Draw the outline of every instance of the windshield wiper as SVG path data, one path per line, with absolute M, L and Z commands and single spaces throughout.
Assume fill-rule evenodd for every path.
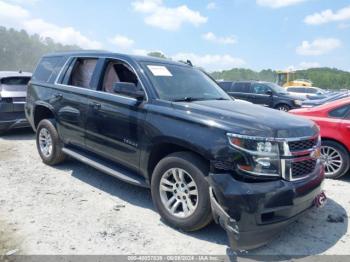
M 204 100 L 206 99 L 202 98 L 188 97 L 184 97 L 182 98 L 178 98 L 171 101 L 176 102 L 190 102 Z

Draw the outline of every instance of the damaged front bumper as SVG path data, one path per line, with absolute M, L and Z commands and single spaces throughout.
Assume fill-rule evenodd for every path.
M 211 206 L 215 222 L 219 224 L 226 230 L 230 246 L 234 250 L 246 250 L 256 248 L 264 245 L 272 239 L 285 227 L 294 221 L 306 211 L 314 207 L 320 195 L 324 195 L 322 191 L 322 184 L 324 177 L 324 172 L 323 167 L 321 164 L 316 170 L 305 179 L 298 181 L 292 181 L 280 180 L 250 183 L 237 180 L 230 173 L 222 174 L 210 174 L 208 180 L 210 187 L 210 192 Z

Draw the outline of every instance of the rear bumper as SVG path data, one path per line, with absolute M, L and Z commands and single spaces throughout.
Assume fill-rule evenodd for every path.
M 305 212 L 313 207 L 315 198 L 322 192 L 322 182 L 324 178 L 324 172 L 322 166 L 319 166 L 310 176 L 303 180 L 294 182 L 282 180 L 256 183 L 247 183 L 234 179 L 231 174 L 210 174 L 209 178 L 211 203 L 214 220 L 222 226 L 227 232 L 231 248 L 237 250 L 257 248 L 267 243 L 286 226 L 294 221 Z
M 4 132 L 10 129 L 17 128 L 29 127 L 30 126 L 25 116 L 24 111 L 24 103 L 1 103 L 0 101 L 0 131 Z

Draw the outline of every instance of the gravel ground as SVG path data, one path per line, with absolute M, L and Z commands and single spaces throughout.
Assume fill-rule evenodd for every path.
M 19 254 L 186 254 L 225 255 L 227 251 L 227 240 L 224 231 L 214 223 L 202 230 L 192 233 L 184 233 L 165 225 L 153 208 L 149 190 L 130 185 L 104 174 L 74 160 L 70 160 L 56 167 L 49 167 L 42 163 L 37 152 L 33 133 L 27 129 L 0 137 L 0 255 L 9 252 Z M 267 246 L 248 252 L 255 255 L 296 255 L 305 256 L 321 254 L 350 254 L 350 235 L 348 222 L 350 207 L 350 174 L 340 180 L 325 180 L 325 189 L 329 200 L 323 209 L 314 209 L 284 231 Z M 329 215 L 340 220 L 337 222 L 330 222 Z

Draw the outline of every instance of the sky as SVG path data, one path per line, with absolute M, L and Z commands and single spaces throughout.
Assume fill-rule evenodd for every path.
M 333 67 L 350 72 L 350 0 L 194 0 L 190 1 L 178 0 L 71 0 L 0 0 L 0 25 L 25 30 L 32 34 L 36 33 L 44 37 L 50 37 L 63 44 L 74 44 L 86 49 L 101 49 L 115 52 L 144 55 L 152 51 L 158 51 L 175 60 L 191 60 L 193 64 L 200 66 L 209 71 L 230 69 L 236 67 L 249 68 L 255 70 L 270 69 L 303 69 L 313 67 Z

